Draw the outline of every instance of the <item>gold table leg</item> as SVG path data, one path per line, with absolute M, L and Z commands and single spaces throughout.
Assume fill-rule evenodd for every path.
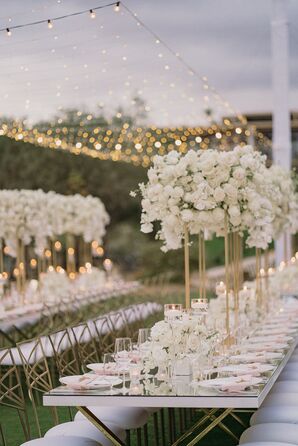
M 228 416 L 228 415 L 232 413 L 233 409 L 229 408 L 223 411 L 220 415 L 216 416 L 215 414 L 220 409 L 212 409 L 204 416 L 190 429 L 175 442 L 172 446 L 177 446 L 181 444 L 185 439 L 196 432 L 200 426 L 202 426 L 207 420 L 212 420 L 210 424 L 209 424 L 202 430 L 191 440 L 187 443 L 187 446 L 193 446 L 196 444 L 217 426 L 221 427 L 224 426 L 226 431 L 230 430 L 220 422 Z
M 171 445 L 173 446 L 177 446 L 190 435 L 193 434 L 194 430 L 195 430 L 209 420 L 211 416 L 215 414 L 219 409 L 214 409 L 216 408 L 212 409 L 204 416 L 194 425 L 183 434 L 176 442 Z
M 118 446 L 125 446 L 125 443 L 123 442 L 102 422 L 86 407 L 78 406 L 77 408 L 89 421 L 105 435 L 105 437 L 111 441 L 113 445 Z
M 238 441 L 239 439 L 224 423 L 220 422 L 219 421 L 218 426 L 219 428 L 229 435 L 235 440 Z M 216 417 L 215 415 L 211 415 L 209 414 L 210 420 L 212 420 L 212 421 L 216 419 Z M 204 410 L 204 412 L 208 413 L 210 412 L 208 410 Z M 231 411 L 230 415 L 232 416 L 234 415 Z M 247 427 L 244 425 L 243 423 L 244 427 Z M 241 420 L 240 420 L 241 422 L 243 421 Z

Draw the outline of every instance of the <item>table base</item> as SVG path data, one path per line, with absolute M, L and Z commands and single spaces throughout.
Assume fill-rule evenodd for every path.
M 216 407 L 212 409 L 199 409 L 205 414 L 178 439 L 172 443 L 172 446 L 193 446 L 198 443 L 210 432 L 215 428 L 218 427 L 231 436 L 234 440 L 238 441 L 239 439 L 223 422 L 224 419 L 230 415 L 240 424 L 244 427 L 247 427 L 240 417 L 235 413 L 235 409 L 231 408 L 228 408 L 222 411 Z M 86 407 L 81 406 L 77 406 L 78 410 L 111 441 L 114 446 L 125 446 L 125 443 L 120 439 L 101 421 Z

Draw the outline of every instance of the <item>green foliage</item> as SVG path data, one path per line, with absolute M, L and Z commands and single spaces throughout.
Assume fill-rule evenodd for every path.
M 40 188 L 46 191 L 53 190 L 59 193 L 66 194 L 79 193 L 83 195 L 91 195 L 101 197 L 111 217 L 111 226 L 115 225 L 120 221 L 130 219 L 137 221 L 139 205 L 136 200 L 132 200 L 129 196 L 129 191 L 135 188 L 138 183 L 145 179 L 145 170 L 140 167 L 136 167 L 126 163 L 107 161 L 102 161 L 83 156 L 77 156 L 61 151 L 38 148 L 28 143 L 14 141 L 2 136 L 0 142 L 0 188 L 15 189 L 36 189 Z

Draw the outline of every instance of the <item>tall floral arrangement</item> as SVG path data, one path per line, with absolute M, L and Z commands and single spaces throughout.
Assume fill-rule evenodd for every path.
M 94 240 L 101 242 L 106 230 L 106 226 L 109 222 L 109 217 L 103 204 L 100 199 L 90 196 L 84 197 L 80 195 L 68 196 L 61 195 L 51 191 L 46 193 L 41 190 L 0 190 L 0 237 L 4 239 L 9 248 L 12 255 L 16 255 L 16 242 L 19 238 L 26 246 L 34 240 L 36 253 L 41 255 L 46 245 L 47 238 L 61 235 L 67 233 L 83 236 L 84 240 L 87 242 Z
M 175 249 L 181 247 L 185 226 L 191 234 L 196 234 L 206 229 L 221 236 L 225 230 L 225 219 L 227 219 L 229 232 L 248 233 L 247 242 L 249 246 L 264 248 L 271 242 L 274 232 L 273 228 L 274 212 L 271 201 L 263 192 L 266 180 L 266 158 L 249 146 L 244 147 L 235 147 L 232 151 L 224 152 L 213 150 L 200 150 L 196 152 L 192 150 L 183 155 L 173 151 L 164 156 L 155 157 L 152 168 L 148 171 L 148 184 L 140 184 L 140 190 L 142 197 L 142 207 L 141 228 L 142 232 L 153 232 L 153 222 L 160 222 L 160 227 L 156 237 L 164 242 L 162 250 Z
M 263 190 L 271 201 L 274 208 L 274 219 L 273 224 L 275 237 L 279 237 L 284 230 L 288 230 L 292 233 L 296 233 L 298 228 L 298 196 L 294 179 L 292 173 L 277 165 L 272 165 L 267 171 L 267 188 Z
M 145 350 L 145 366 L 148 371 L 157 367 L 165 367 L 169 362 L 188 354 L 199 352 L 204 355 L 208 355 L 212 345 L 210 340 L 215 336 L 215 332 L 210 333 L 207 329 L 205 325 L 198 323 L 198 321 L 193 319 L 174 321 L 170 323 L 163 320 L 156 323 L 151 330 L 151 340 L 147 345 Z

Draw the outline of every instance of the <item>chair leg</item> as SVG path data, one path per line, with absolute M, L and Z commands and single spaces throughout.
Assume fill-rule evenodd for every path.
M 153 413 L 153 420 L 154 432 L 154 436 L 155 446 L 159 446 L 159 434 L 158 417 L 158 413 Z
M 174 407 L 172 410 L 172 414 L 173 430 L 174 439 L 175 441 L 177 436 L 176 423 L 176 415 Z
M 175 439 L 174 426 L 173 414 L 173 410 L 172 408 L 168 408 L 168 412 L 169 428 L 170 444 L 174 443 Z
M 165 418 L 164 409 L 162 408 L 160 412 L 161 424 L 162 443 L 162 446 L 166 446 L 166 441 L 165 424 Z
M 142 433 L 141 428 L 138 428 L 137 431 L 137 446 L 142 446 Z
M 129 446 L 130 446 L 131 442 L 131 435 L 130 430 L 126 430 L 126 445 Z
M 144 434 L 144 446 L 149 446 L 148 441 L 148 426 L 147 422 L 144 426 L 143 430 Z

